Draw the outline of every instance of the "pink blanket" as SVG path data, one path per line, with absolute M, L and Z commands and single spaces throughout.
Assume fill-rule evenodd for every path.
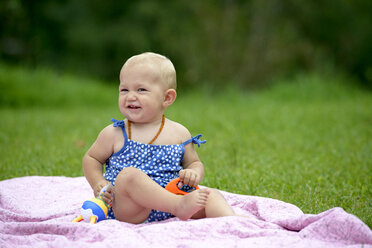
M 0 181 L 0 247 L 116 247 L 292 247 L 372 247 L 372 232 L 369 227 L 356 217 L 344 211 L 340 208 L 334 208 L 316 215 L 305 214 L 296 206 L 273 199 L 222 192 L 228 201 L 238 213 L 248 217 L 225 217 L 209 219 L 182 221 L 176 218 L 161 222 L 155 223 L 136 225 L 124 223 L 114 220 L 106 220 L 95 224 L 70 222 L 79 214 L 79 210 L 83 201 L 92 197 L 91 189 L 84 178 L 48 177 L 25 177 Z

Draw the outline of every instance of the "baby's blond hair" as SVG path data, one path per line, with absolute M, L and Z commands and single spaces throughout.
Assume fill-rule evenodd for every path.
M 176 89 L 177 85 L 176 75 L 176 71 L 174 67 L 172 62 L 166 57 L 162 55 L 156 53 L 150 52 L 146 52 L 141 54 L 133 56 L 128 59 L 123 66 L 124 69 L 127 66 L 139 63 L 149 63 L 152 65 L 156 65 L 159 69 L 159 73 L 161 77 L 162 82 L 166 85 L 167 88 L 172 89 Z

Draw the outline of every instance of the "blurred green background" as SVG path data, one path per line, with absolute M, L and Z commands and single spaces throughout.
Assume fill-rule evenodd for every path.
M 0 6 L 0 180 L 30 175 L 53 176 L 82 176 L 81 159 L 101 129 L 110 124 L 110 118 L 123 118 L 117 107 L 117 90 L 119 70 L 126 59 L 132 55 L 148 51 L 158 52 L 170 58 L 177 68 L 179 86 L 177 102 L 167 110 L 167 117 L 185 125 L 193 135 L 202 133 L 209 142 L 197 151 L 206 168 L 206 175 L 202 184 L 231 192 L 274 198 L 295 204 L 307 213 L 317 213 L 338 206 L 359 217 L 371 227 L 372 223 L 372 31 L 372 1 L 325 0 L 213 1 L 158 0 L 152 1 L 112 1 L 1 0 Z
M 338 70 L 357 77 L 360 84 L 371 87 L 372 83 L 372 0 L 313 0 L 290 0 L 286 1 L 274 0 L 263 1 L 255 0 L 210 0 L 196 1 L 178 0 L 98 1 L 68 0 L 64 1 L 50 0 L 29 1 L 25 0 L 2 0 L 0 4 L 0 58 L 10 63 L 32 66 L 42 65 L 61 71 L 66 71 L 100 78 L 110 82 L 117 81 L 119 68 L 129 56 L 146 51 L 153 51 L 166 55 L 175 63 L 183 89 L 206 87 L 215 90 L 226 84 L 234 84 L 244 88 L 258 88 L 274 82 L 276 78 L 288 77 L 301 71 L 315 71 L 326 72 Z

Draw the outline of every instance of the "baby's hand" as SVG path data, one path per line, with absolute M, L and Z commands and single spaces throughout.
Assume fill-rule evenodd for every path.
M 105 186 L 110 184 L 111 183 L 105 180 L 101 180 L 103 181 L 99 181 L 93 188 L 95 198 L 96 197 L 98 197 L 103 187 L 105 187 Z
M 180 188 L 184 185 L 187 185 L 191 187 L 195 187 L 200 183 L 201 179 L 200 175 L 195 171 L 191 169 L 184 169 L 179 172 L 180 181 L 178 185 L 179 189 Z
M 113 187 L 110 182 L 106 181 L 107 180 L 102 180 L 95 185 L 94 189 L 94 193 L 95 197 L 101 196 L 102 200 L 107 204 L 110 205 L 112 204 L 113 196 Z M 108 186 L 103 192 L 101 192 L 104 187 L 105 187 Z
M 113 195 L 113 187 L 111 183 L 109 184 L 102 188 L 102 189 L 99 195 L 104 202 L 108 205 L 112 205 Z
M 95 185 L 93 189 L 94 189 L 94 193 L 95 197 L 97 197 L 101 194 L 102 201 L 103 200 L 104 200 L 106 204 L 110 205 L 112 204 L 113 196 L 113 187 L 111 183 L 105 180 L 102 180 Z M 110 186 L 105 190 L 107 191 L 101 193 L 101 191 L 105 186 Z

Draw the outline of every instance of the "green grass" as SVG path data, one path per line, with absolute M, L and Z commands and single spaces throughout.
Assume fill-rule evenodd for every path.
M 167 117 L 184 124 L 194 135 L 202 133 L 209 142 L 197 150 L 206 168 L 206 176 L 202 184 L 231 192 L 274 198 L 297 205 L 306 213 L 317 213 L 338 206 L 357 216 L 372 227 L 372 94 L 348 83 L 346 79 L 327 76 L 303 75 L 287 82 L 281 82 L 268 89 L 250 93 L 243 93 L 233 89 L 229 89 L 217 95 L 206 92 L 179 94 L 177 101 L 166 112 Z M 0 64 L 0 179 L 32 175 L 82 176 L 81 161 L 83 155 L 103 127 L 109 124 L 110 118 L 122 118 L 117 106 L 117 86 L 109 86 L 90 79 L 58 74 L 43 69 L 31 70 L 10 67 Z

